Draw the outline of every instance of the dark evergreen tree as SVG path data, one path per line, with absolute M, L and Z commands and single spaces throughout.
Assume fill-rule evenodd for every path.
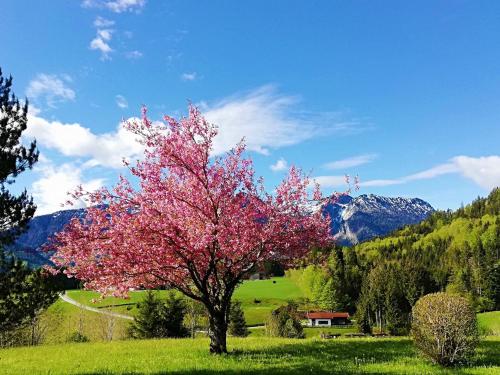
M 249 334 L 244 315 L 244 313 L 241 306 L 241 302 L 237 301 L 232 301 L 229 316 L 229 325 L 228 329 L 230 335 L 241 337 L 245 337 Z
M 130 335 L 135 338 L 151 338 L 160 337 L 161 326 L 160 328 L 161 319 L 160 312 L 161 314 L 160 303 L 161 303 L 156 297 L 153 291 L 147 290 L 144 300 L 137 304 L 138 312 L 134 319 L 134 321 L 131 325 L 129 331 Z
M 151 291 L 147 291 L 146 295 L 143 301 L 138 304 L 138 313 L 133 322 L 129 330 L 130 337 L 139 338 L 154 338 L 177 337 L 186 337 L 189 331 L 184 327 L 183 322 L 186 311 L 186 306 L 182 297 L 177 296 L 174 292 L 168 292 L 165 302 L 156 297 L 155 292 Z
M 20 234 L 34 214 L 36 207 L 26 191 L 16 196 L 8 191 L 7 186 L 13 183 L 18 175 L 27 169 L 31 169 L 38 159 L 38 151 L 34 140 L 28 148 L 21 144 L 21 136 L 27 127 L 27 119 L 28 105 L 27 100 L 23 106 L 11 91 L 12 77 L 4 78 L 0 68 L 0 248 L 12 242 L 15 237 Z
M 38 318 L 39 314 L 53 303 L 58 297 L 58 286 L 51 276 L 45 275 L 43 269 L 31 270 L 25 263 L 18 260 L 13 257 L 8 257 L 3 253 L 0 252 L 0 346 L 8 346 L 18 344 L 15 332 L 19 329 L 31 324 Z
M 500 310 L 500 260 L 491 267 L 487 275 L 489 287 L 487 290 L 487 297 L 489 297 L 493 304 L 493 309 Z
M 356 319 L 359 332 L 366 334 L 372 334 L 372 325 L 370 313 L 369 303 L 369 299 L 362 296 L 360 299 L 361 303 L 357 306 L 357 310 L 355 315 L 355 319 Z
M 162 306 L 161 312 L 161 316 L 164 323 L 164 337 L 186 337 L 190 334 L 183 323 L 186 312 L 186 306 L 184 298 L 171 290 L 167 295 L 166 299 Z
M 12 83 L 12 77 L 4 78 L 0 68 L 0 344 L 6 345 L 15 344 L 11 339 L 16 336 L 13 332 L 35 320 L 39 314 L 57 299 L 57 288 L 52 278 L 46 276 L 42 270 L 31 270 L 25 264 L 6 252 L 6 247 L 25 229 L 28 222 L 34 214 L 36 207 L 26 190 L 17 196 L 10 193 L 7 186 L 15 182 L 16 177 L 27 169 L 31 169 L 38 159 L 38 152 L 35 140 L 27 147 L 21 144 L 21 137 L 27 126 L 28 102 L 22 105 L 11 91 Z

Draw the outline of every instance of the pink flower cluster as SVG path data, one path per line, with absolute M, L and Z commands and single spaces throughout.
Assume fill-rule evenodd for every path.
M 322 200 L 318 185 L 310 196 L 308 188 L 310 181 L 299 169 L 292 167 L 288 175 L 272 194 L 266 192 L 261 178 L 256 180 L 251 160 L 245 156 L 245 145 L 242 141 L 223 157 L 211 157 L 211 149 L 218 129 L 206 121 L 195 106 L 190 106 L 188 117 L 176 120 L 167 116 L 162 124 L 148 120 L 144 109 L 142 119 L 127 123 L 127 127 L 145 146 L 145 158 L 130 168 L 131 174 L 139 179 L 135 186 L 124 177 L 111 189 L 106 188 L 93 192 L 75 191 L 73 198 L 86 200 L 89 206 L 84 219 L 74 218 L 64 230 L 55 236 L 51 246 L 57 251 L 51 259 L 57 266 L 65 269 L 65 273 L 85 281 L 86 287 L 108 294 L 125 295 L 130 288 L 153 287 L 165 285 L 179 289 L 187 295 L 199 299 L 204 298 L 204 291 L 211 293 L 231 292 L 244 275 L 257 264 L 274 258 L 288 265 L 301 257 L 313 246 L 326 246 L 332 239 L 329 233 L 329 220 L 322 215 L 321 210 L 311 213 L 310 200 Z

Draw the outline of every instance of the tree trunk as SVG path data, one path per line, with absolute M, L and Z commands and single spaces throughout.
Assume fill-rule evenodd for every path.
M 227 322 L 227 316 L 226 312 L 217 312 L 213 314 L 210 314 L 209 321 L 210 325 L 209 329 L 210 345 L 210 352 L 214 354 L 218 354 L 227 353 L 226 338 L 228 325 Z

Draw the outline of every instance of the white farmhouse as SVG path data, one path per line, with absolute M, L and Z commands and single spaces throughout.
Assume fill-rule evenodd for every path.
M 326 312 L 310 312 L 306 313 L 306 318 L 308 321 L 307 325 L 311 327 L 328 327 L 336 325 L 346 325 L 350 324 L 349 317 L 350 317 L 349 313 L 345 312 Z

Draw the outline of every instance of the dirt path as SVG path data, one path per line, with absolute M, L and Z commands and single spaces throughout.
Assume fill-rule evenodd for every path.
M 69 297 L 66 293 L 60 293 L 60 298 L 66 302 L 78 307 L 82 309 L 94 312 L 105 315 L 123 319 L 131 320 L 135 319 L 134 318 L 128 315 L 126 315 L 109 311 L 100 309 L 82 304 Z

